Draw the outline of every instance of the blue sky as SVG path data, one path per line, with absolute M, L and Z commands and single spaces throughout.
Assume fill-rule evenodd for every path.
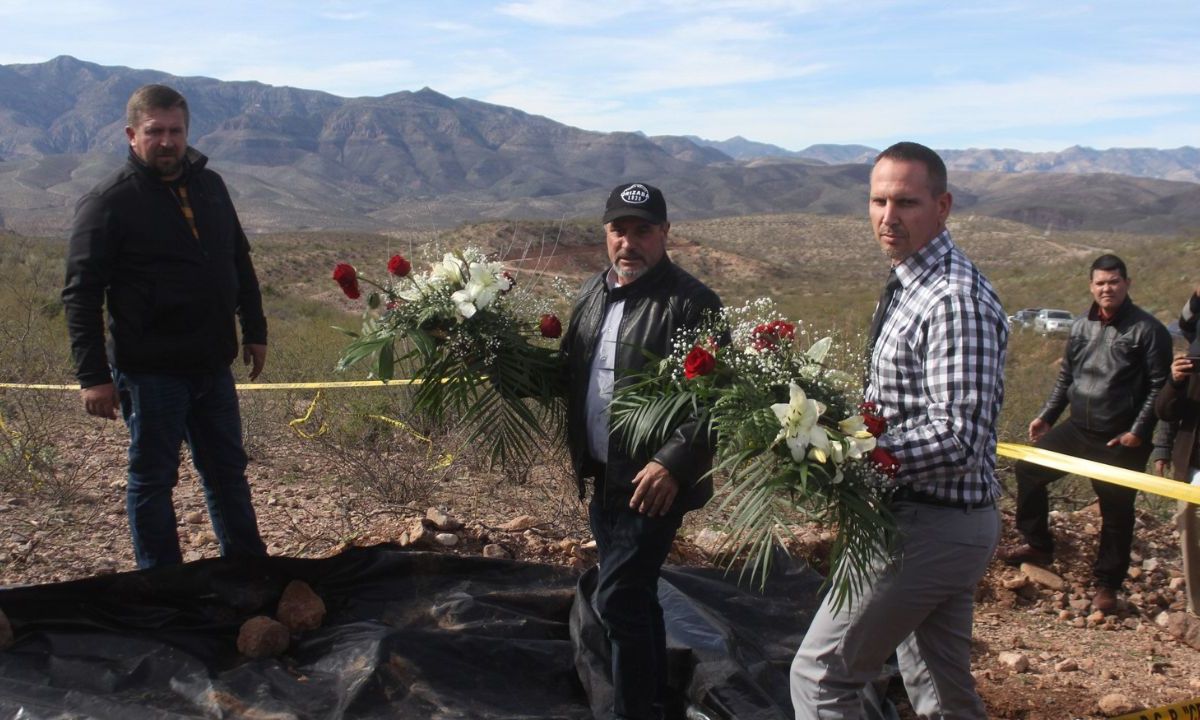
M 42 62 L 63 53 L 91 62 L 322 90 L 344 96 L 381 95 L 428 86 L 444 94 L 506 105 L 585 129 L 726 138 L 738 135 L 796 150 L 816 143 L 863 144 L 879 148 L 899 139 L 914 139 L 939 148 L 985 147 L 1056 151 L 1075 144 L 1099 148 L 1200 146 L 1200 2 L 1189 0 L 922 2 L 859 0 L 545 0 L 405 2 L 368 0 L 309 2 L 207 0 L 195 5 L 81 0 L 0 0 L 0 64 Z

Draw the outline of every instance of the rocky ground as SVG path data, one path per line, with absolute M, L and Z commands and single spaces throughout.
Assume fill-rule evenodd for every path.
M 1051 568 L 1010 568 L 994 563 L 979 590 L 973 658 L 974 671 L 991 718 L 1100 718 L 1200 697 L 1200 623 L 1185 613 L 1177 537 L 1170 523 L 1145 512 L 1139 516 L 1133 567 L 1117 613 L 1106 616 L 1091 610 L 1087 573 L 1100 521 L 1093 505 L 1076 511 L 1055 513 L 1052 522 L 1060 547 Z M 408 502 L 383 502 L 380 487 L 354 483 L 354 459 L 314 440 L 283 434 L 252 447 L 251 479 L 262 531 L 272 553 L 312 557 L 333 554 L 349 546 L 393 542 L 446 552 L 482 554 L 565 565 L 581 571 L 596 561 L 584 515 L 562 466 L 537 467 L 519 482 L 481 477 L 468 461 L 441 467 L 433 456 L 418 464 L 407 458 L 408 480 L 426 479 L 407 487 Z M 124 513 L 124 429 L 114 425 L 92 426 L 78 437 L 74 469 L 48 486 L 34 488 L 0 484 L 0 585 L 52 582 L 134 569 Z M 185 464 L 176 498 L 186 560 L 218 555 L 194 472 Z M 720 519 L 707 512 L 690 515 L 670 560 L 675 563 L 705 564 L 718 534 L 708 527 Z M 829 538 L 817 528 L 798 528 L 794 550 L 820 566 Z M 912 717 L 897 683 L 892 692 L 905 717 Z

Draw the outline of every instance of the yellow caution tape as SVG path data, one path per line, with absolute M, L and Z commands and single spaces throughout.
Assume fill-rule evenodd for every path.
M 1200 505 L 1200 487 L 1144 473 L 1111 466 L 1085 459 L 1014 443 L 998 443 L 997 455 L 1021 461 L 1026 461 L 1095 479 Z M 238 391 L 316 389 L 318 393 L 304 416 L 289 423 L 298 434 L 310 439 L 326 431 L 322 426 L 315 435 L 307 434 L 299 427 L 308 422 L 323 389 L 398 386 L 421 384 L 421 379 L 405 379 L 331 382 L 273 383 L 236 384 Z M 74 385 L 0 383 L 0 389 L 65 390 L 79 389 Z M 424 441 L 429 442 L 402 422 L 381 416 L 374 416 L 378 419 L 397 424 Z
M 407 424 L 400 420 L 381 415 L 369 415 L 368 417 L 387 423 L 400 428 L 404 430 L 414 437 L 429 444 L 429 452 L 432 452 L 433 447 L 433 443 L 431 439 L 417 432 Z M 447 453 L 443 453 L 436 464 L 428 467 L 429 470 L 438 470 L 443 469 L 451 465 L 454 459 L 453 455 Z
M 1164 706 L 1138 711 L 1113 718 L 1113 720 L 1200 720 L 1200 698 Z
M 1025 461 L 1079 475 L 1192 503 L 1200 504 L 1200 487 L 1158 476 L 1111 466 L 1097 462 L 1038 448 L 1010 443 L 998 443 L 997 455 L 1021 461 Z
M 308 433 L 303 428 L 310 420 L 322 397 L 322 389 L 318 390 L 303 416 L 289 421 L 289 427 L 304 439 L 314 439 L 324 434 L 329 430 L 327 426 L 323 421 L 315 433 Z M 433 440 L 419 433 L 406 423 L 397 419 L 382 415 L 373 414 L 366 417 L 381 421 L 404 430 L 412 436 L 428 445 L 427 457 L 433 452 Z M 454 462 L 454 456 L 448 453 L 443 453 L 439 458 L 437 463 L 428 467 L 429 470 L 439 470 L 449 466 Z
M 313 439 L 326 433 L 328 428 L 323 421 L 315 433 L 311 434 L 301 428 L 308 423 L 320 400 L 322 391 L 318 390 L 310 404 L 304 416 L 289 421 L 289 427 L 301 437 L 305 439 Z

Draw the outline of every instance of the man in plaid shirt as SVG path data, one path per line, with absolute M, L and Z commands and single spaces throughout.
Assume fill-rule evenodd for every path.
M 995 476 L 996 421 L 1002 404 L 1007 325 L 1000 303 L 988 281 L 952 241 L 945 225 L 952 204 L 944 162 L 935 152 L 917 143 L 901 142 L 880 153 L 871 172 L 869 214 L 878 241 L 892 265 L 889 286 L 876 315 L 865 398 L 878 405 L 890 428 L 878 444 L 897 458 L 896 488 L 891 506 L 899 535 L 894 553 L 877 558 L 859 595 L 836 611 L 828 595 L 813 620 L 792 666 L 791 692 L 797 719 L 859 718 L 863 713 L 862 692 L 895 649 L 912 706 L 919 717 L 983 719 L 987 714 L 969 673 L 974 591 L 996 547 L 1001 526 L 995 502 L 1001 491 Z

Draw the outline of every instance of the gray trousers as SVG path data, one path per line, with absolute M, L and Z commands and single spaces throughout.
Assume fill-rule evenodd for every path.
M 1176 520 L 1180 535 L 1187 601 L 1187 610 L 1194 615 L 1200 615 L 1200 505 L 1178 501 Z M 1200 487 L 1200 469 L 1191 468 L 1189 473 L 1190 481 L 1193 486 Z
M 895 554 L 877 559 L 859 597 L 834 614 L 828 595 L 813 620 L 791 667 L 791 695 L 797 720 L 853 719 L 862 717 L 862 688 L 877 676 L 894 649 L 897 653 L 901 674 L 913 708 L 920 718 L 959 718 L 973 720 L 988 717 L 969 670 L 974 592 L 995 550 L 1001 527 L 996 507 L 969 510 L 903 502 L 892 507 L 900 536 Z

